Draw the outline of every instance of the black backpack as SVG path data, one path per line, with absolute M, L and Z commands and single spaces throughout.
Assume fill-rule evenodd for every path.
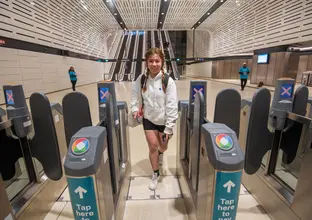
M 164 76 L 165 76 L 163 80 L 162 78 L 162 83 L 164 91 L 165 95 L 166 94 L 166 90 L 168 85 L 169 77 L 170 77 L 169 75 L 165 73 Z M 146 77 L 146 76 L 144 73 L 141 78 L 141 89 L 143 89 Z

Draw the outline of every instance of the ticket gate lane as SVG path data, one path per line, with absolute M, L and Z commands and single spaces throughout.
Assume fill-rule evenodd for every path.
M 3 88 L 5 96 L 7 116 L 8 120 L 12 121 L 11 133 L 10 136 L 14 136 L 14 139 L 17 138 L 19 142 L 22 157 L 24 157 L 25 166 L 27 167 L 27 172 L 30 182 L 39 182 L 38 172 L 36 173 L 34 161 L 32 157 L 31 150 L 28 138 L 28 136 L 32 131 L 32 123 L 31 118 L 26 101 L 22 85 L 18 85 L 10 86 L 4 85 Z M 14 155 L 10 154 L 16 159 L 9 161 L 12 162 L 17 159 L 18 155 Z M 15 149 L 17 150 L 17 146 L 15 143 Z M 15 152 L 13 153 L 19 153 Z
M 108 159 L 108 154 L 106 132 L 106 127 L 95 126 L 93 127 L 85 127 L 79 130 L 71 139 L 68 153 L 66 157 L 64 165 L 67 178 L 69 192 L 71 200 L 72 208 L 75 219 L 87 219 L 91 220 L 108 219 L 113 219 L 115 210 L 114 206 L 110 175 L 110 167 Z
M 45 95 L 38 93 L 33 93 L 30 98 L 30 107 L 31 109 L 35 135 L 31 141 L 30 140 L 32 154 L 42 165 L 45 173 L 49 179 L 56 181 L 62 178 L 63 174 L 59 147 L 53 118 L 52 117 L 52 112 L 50 103 L 48 99 Z M 42 143 L 46 143 L 43 148 Z
M 197 220 L 204 220 L 211 219 L 214 220 L 226 220 L 230 219 L 235 220 L 237 211 L 244 159 L 243 153 L 238 143 L 236 133 L 226 125 L 218 123 L 208 123 L 201 126 L 202 137 L 202 148 L 200 158 L 200 171 L 199 194 L 197 202 Z
M 309 176 L 312 171 L 311 162 L 311 139 L 307 138 L 309 134 L 307 127 L 311 127 L 311 119 L 306 117 L 306 113 L 308 97 L 308 89 L 304 86 L 300 86 L 293 96 L 293 90 L 295 81 L 291 79 L 278 79 L 276 85 L 274 98 L 270 109 L 270 101 L 262 102 L 262 106 L 267 109 L 262 112 L 266 112 L 266 116 L 261 120 L 263 129 L 267 132 L 258 129 L 258 135 L 259 141 L 265 142 L 265 133 L 269 134 L 271 129 L 272 141 L 268 162 L 261 170 L 258 166 L 251 170 L 252 159 L 250 160 L 248 152 L 258 152 L 248 144 L 248 139 L 255 139 L 250 137 L 250 133 L 256 134 L 257 126 L 253 123 L 255 114 L 257 108 L 253 108 L 254 104 L 259 102 L 257 93 L 263 89 L 258 90 L 252 100 L 250 111 L 250 118 L 247 136 L 245 170 L 248 175 L 244 175 L 243 179 L 245 187 L 249 190 L 252 190 L 254 195 L 259 199 L 259 203 L 265 208 L 272 219 L 303 220 L 310 220 L 312 213 L 311 207 L 308 204 L 311 199 L 310 187 L 312 182 Z M 293 184 L 290 174 L 295 178 L 295 187 L 288 184 Z M 263 143 L 262 149 L 269 145 Z M 267 127 L 267 121 L 269 125 L 269 130 Z M 297 167 L 298 175 L 295 173 Z M 290 129 L 295 129 L 291 133 Z M 284 172 L 289 173 L 285 176 Z M 256 114 L 260 115 L 261 111 Z M 269 91 L 267 96 L 269 98 Z
M 214 123 L 220 123 L 225 124 L 229 127 L 236 132 L 236 133 L 239 138 L 240 115 L 241 105 L 241 96 L 240 94 L 237 90 L 233 89 L 225 89 L 218 93 L 216 100 L 214 115 Z M 229 111 L 230 109 L 231 113 L 229 115 Z
M 200 128 L 201 126 L 204 122 L 204 104 L 202 103 L 205 103 L 203 94 L 199 91 L 195 96 L 193 120 L 193 124 L 192 137 L 190 142 L 191 150 L 190 148 L 191 162 L 191 178 L 193 190 L 194 189 L 197 193 L 198 189 L 198 184 L 199 178 L 198 180 L 199 174 L 198 176 L 199 166 L 200 145 L 201 135 Z
M 248 129 L 247 133 L 245 155 L 245 165 L 244 169 L 247 174 L 253 174 L 257 172 L 261 165 L 262 159 L 267 152 L 272 149 L 273 134 L 269 131 L 267 127 L 267 123 L 269 116 L 270 101 L 271 95 L 268 89 L 264 88 L 260 88 L 262 89 L 257 90 L 252 100 L 248 125 Z
M 120 188 L 120 174 L 119 165 L 120 167 L 119 160 L 118 143 L 117 139 L 116 128 L 114 120 L 111 120 L 114 118 L 114 114 L 113 101 L 112 94 L 111 96 L 110 93 L 107 95 L 106 106 L 106 114 L 107 118 L 106 121 L 107 132 L 108 150 L 110 161 L 111 172 L 111 176 L 113 184 L 113 192 L 115 196 L 116 194 L 115 200 L 115 204 L 117 204 L 119 188 Z
M 283 152 L 283 156 L 282 157 L 283 163 L 288 164 L 292 163 L 296 157 L 301 137 L 302 130 L 303 126 L 302 123 L 299 123 L 288 118 L 286 120 L 286 129 L 282 132 L 282 136 L 280 144 L 280 148 Z M 306 114 L 307 103 L 308 97 L 309 92 L 307 87 L 303 86 L 301 86 L 296 90 L 293 101 L 292 113 L 303 116 Z
M 91 116 L 88 98 L 83 94 L 79 92 L 72 92 L 66 95 L 65 95 L 62 101 L 63 110 L 64 122 L 66 140 L 67 146 L 69 146 L 69 142 L 74 134 L 83 127 L 91 126 L 92 124 Z

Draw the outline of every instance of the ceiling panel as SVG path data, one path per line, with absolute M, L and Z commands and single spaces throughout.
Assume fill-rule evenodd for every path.
M 8 37 L 58 48 L 95 56 L 104 56 L 104 40 L 108 32 L 117 30 L 119 27 L 114 17 L 105 6 L 102 0 L 52 0 L 48 1 L 44 0 L 0 0 L 0 36 Z
M 268 47 L 291 44 L 306 41 L 312 39 L 312 0 L 228 0 L 225 4 L 216 11 L 211 17 L 207 19 L 200 25 L 198 29 L 210 30 L 212 34 L 214 44 L 212 54 L 216 56 L 224 55 L 228 55 L 232 53 L 243 52 Z
M 208 11 L 217 0 L 171 0 L 170 3 L 165 22 L 164 27 L 164 29 L 176 30 L 174 29 L 182 30 L 186 29 L 187 30 L 191 29 L 194 24 Z
M 156 29 L 157 27 L 158 17 L 160 5 L 160 0 L 115 0 L 115 5 L 120 15 L 123 19 L 128 29 L 140 30 L 145 29 L 143 30 L 150 29 Z

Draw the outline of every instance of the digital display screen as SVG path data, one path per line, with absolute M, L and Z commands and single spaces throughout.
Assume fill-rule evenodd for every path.
M 269 54 L 260 54 L 262 55 L 258 55 L 258 64 L 267 64 L 269 61 Z
M 14 105 L 14 99 L 12 90 L 5 90 L 4 93 L 5 91 L 6 103 L 9 105 Z
M 99 99 L 100 103 L 105 103 L 107 98 L 108 92 L 109 94 L 109 88 L 99 88 Z

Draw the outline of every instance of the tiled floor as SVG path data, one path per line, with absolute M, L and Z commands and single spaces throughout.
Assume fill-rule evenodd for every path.
M 155 193 L 149 191 L 148 186 L 150 180 L 149 177 L 152 171 L 148 158 L 148 149 L 143 132 L 142 127 L 130 128 L 130 152 L 132 167 L 132 177 L 129 193 L 129 199 L 126 204 L 125 215 L 125 220 L 152 220 L 156 219 L 187 220 L 184 201 L 180 194 L 180 188 L 175 176 L 176 167 L 175 163 L 176 147 L 176 140 L 174 137 L 170 142 L 169 147 L 164 156 L 163 177 Z M 269 217 L 264 213 L 253 198 L 242 185 L 240 193 L 238 212 L 236 220 L 243 220 L 250 219 L 257 220 L 269 220 Z M 73 217 L 68 190 L 65 190 L 53 207 L 50 213 L 46 216 L 45 220 L 62 220 L 73 219 Z M 237 85 L 207 81 L 207 118 L 212 121 L 216 95 L 221 90 L 227 88 L 234 88 L 239 89 Z M 96 91 L 96 84 L 82 87 L 78 87 L 78 91 L 83 92 L 89 99 L 92 118 L 94 124 L 98 123 L 98 104 Z M 117 100 L 124 100 L 129 103 L 131 95 L 131 83 L 116 83 L 116 88 Z M 189 92 L 189 80 L 176 81 L 178 90 L 178 99 L 187 101 Z M 63 91 L 58 93 L 51 94 L 47 95 L 51 102 L 61 102 L 62 98 L 68 91 Z M 240 92 L 243 98 L 251 98 L 255 90 L 247 87 L 245 91 Z

